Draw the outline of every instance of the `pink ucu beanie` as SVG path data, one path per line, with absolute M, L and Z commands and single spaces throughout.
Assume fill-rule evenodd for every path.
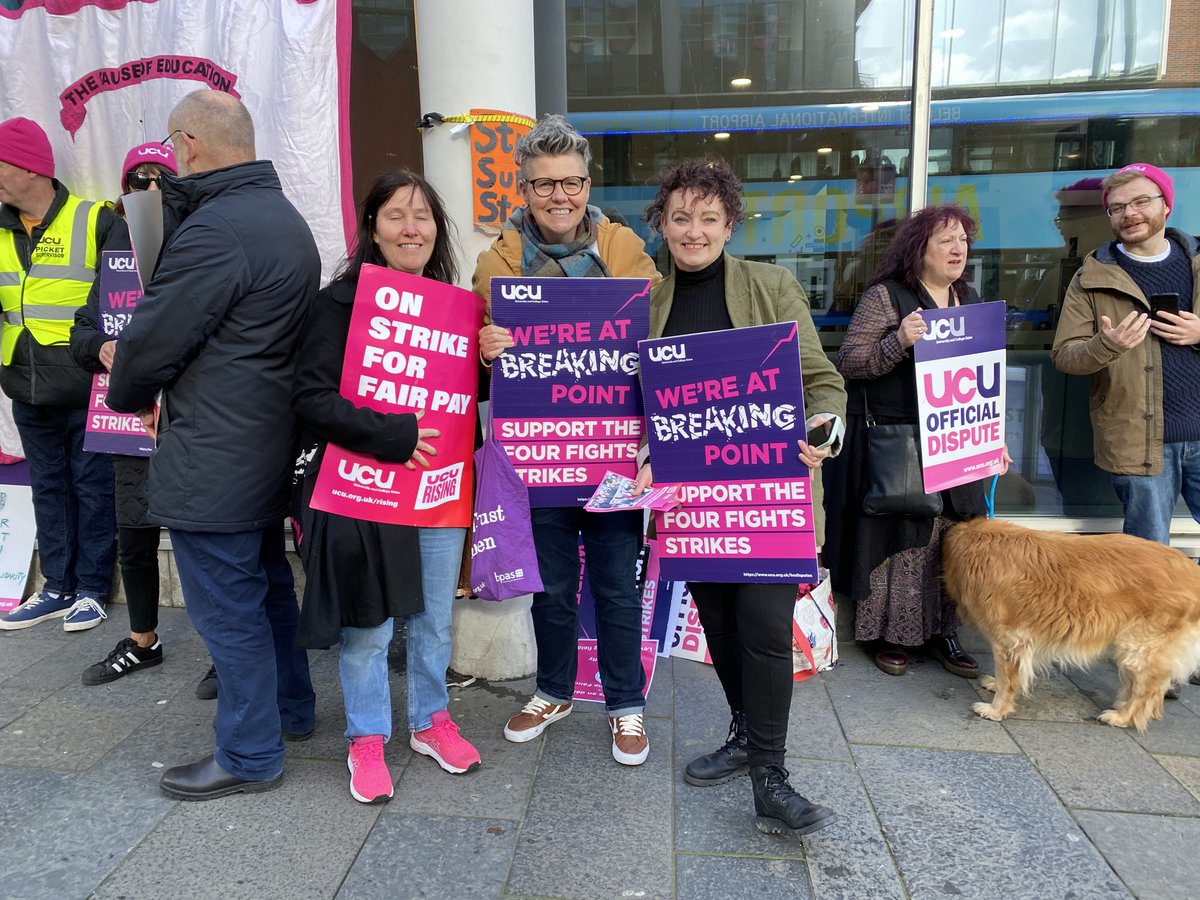
M 121 173 L 121 190 L 123 194 L 128 190 L 127 179 L 129 173 L 140 165 L 148 164 L 155 165 L 177 175 L 177 168 L 172 147 L 158 142 L 151 142 L 138 145 L 131 149 L 125 158 Z
M 13 166 L 49 178 L 54 178 L 54 161 L 52 148 L 46 133 L 36 122 L 24 117 L 16 117 L 0 123 L 0 160 Z

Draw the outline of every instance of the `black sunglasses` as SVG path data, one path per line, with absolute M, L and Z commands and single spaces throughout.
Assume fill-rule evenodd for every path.
M 152 184 L 157 185 L 160 179 L 160 175 L 151 175 L 144 173 L 135 171 L 131 171 L 126 177 L 127 185 L 131 191 L 144 191 L 149 189 Z

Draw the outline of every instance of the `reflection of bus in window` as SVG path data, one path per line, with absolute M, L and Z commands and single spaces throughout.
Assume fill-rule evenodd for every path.
M 807 105 L 803 106 L 580 112 L 568 116 L 594 146 L 593 203 L 614 208 L 645 238 L 652 255 L 660 249 L 660 237 L 647 230 L 641 213 L 654 194 L 653 178 L 663 165 L 712 152 L 727 158 L 743 180 L 747 219 L 727 247 L 734 255 L 771 260 L 792 269 L 809 293 L 814 310 L 851 310 L 872 271 L 881 224 L 905 216 L 908 206 L 909 158 L 908 103 Z M 1147 161 L 1167 170 L 1175 180 L 1177 195 L 1190 196 L 1199 188 L 1200 88 L 1171 88 L 946 100 L 933 102 L 929 156 L 928 202 L 958 202 L 981 223 L 972 258 L 976 285 L 986 298 L 1006 300 L 1016 312 L 1012 327 L 1034 331 L 1027 339 L 1049 342 L 1056 316 L 1054 293 L 1043 289 L 1047 272 L 1058 278 L 1064 260 L 1077 261 L 1095 248 L 1108 226 L 1098 202 L 1080 214 L 1091 219 L 1069 246 L 1055 217 L 1060 215 L 1057 193 L 1084 178 L 1100 177 L 1131 161 Z M 1200 232 L 1200 209 L 1182 206 L 1170 223 L 1190 233 Z M 717 131 L 728 132 L 728 138 L 713 140 Z

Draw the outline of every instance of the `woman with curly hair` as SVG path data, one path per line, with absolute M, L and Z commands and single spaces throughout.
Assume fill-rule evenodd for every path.
M 799 457 L 811 471 L 817 544 L 824 539 L 820 471 L 823 460 L 838 451 L 846 398 L 842 380 L 821 347 L 805 293 L 790 271 L 780 266 L 738 259 L 725 253 L 725 245 L 744 216 L 739 179 L 725 160 L 711 158 L 686 161 L 661 173 L 658 195 L 647 209 L 647 221 L 662 234 L 672 260 L 672 271 L 651 293 L 650 338 L 672 336 L 776 323 L 797 322 L 808 429 L 828 425 L 829 438 L 816 448 L 799 440 Z M 791 788 L 784 762 L 793 683 L 791 624 L 799 585 L 795 583 L 688 583 L 706 635 L 709 653 L 733 715 L 728 738 L 722 747 L 687 764 L 684 780 L 695 786 L 715 785 L 750 772 L 758 830 L 768 833 L 809 833 L 833 823 L 834 811 L 808 801 Z M 647 446 L 639 455 L 638 487 L 646 489 L 654 482 Z
M 982 485 L 973 483 L 942 492 L 943 514 L 933 517 L 865 515 L 861 506 L 868 486 L 862 465 L 837 465 L 830 477 L 830 533 L 825 555 L 835 584 L 856 604 L 855 639 L 870 644 L 876 666 L 892 676 L 907 672 L 909 650 L 925 645 L 949 672 L 967 678 L 978 677 L 979 665 L 958 643 L 956 608 L 943 597 L 939 576 L 941 535 L 950 524 L 985 512 Z M 919 419 L 912 347 L 926 331 L 920 311 L 981 302 L 975 290 L 966 282 L 965 268 L 977 225 L 965 210 L 952 204 L 921 209 L 902 223 L 854 313 L 838 356 L 838 368 L 848 381 L 847 459 L 866 459 L 865 407 L 878 423 L 913 423 Z

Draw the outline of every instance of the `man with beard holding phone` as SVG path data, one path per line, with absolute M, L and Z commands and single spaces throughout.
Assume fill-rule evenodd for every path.
M 1200 522 L 1200 395 L 1195 386 L 1200 383 L 1200 318 L 1194 313 L 1200 266 L 1196 238 L 1165 226 L 1174 204 L 1174 185 L 1169 175 L 1150 164 L 1133 163 L 1106 177 L 1102 183 L 1102 200 L 1115 240 L 1090 253 L 1068 287 L 1051 355 L 1055 367 L 1070 374 L 1091 375 L 1091 410 L 1096 464 L 1111 474 L 1113 486 L 1124 507 L 1124 532 L 1169 545 L 1172 512 L 1181 493 L 1195 519 Z

